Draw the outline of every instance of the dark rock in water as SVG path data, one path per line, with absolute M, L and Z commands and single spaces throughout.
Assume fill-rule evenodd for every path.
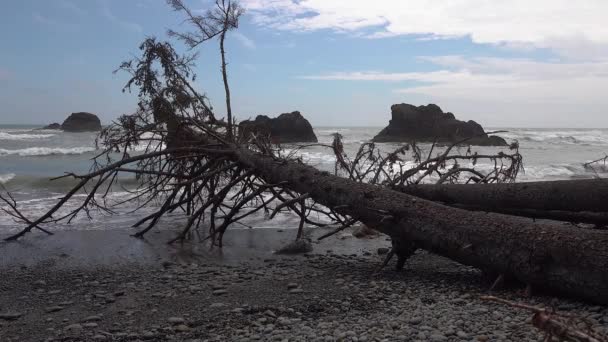
M 241 136 L 248 136 L 253 133 L 257 135 L 270 136 L 271 140 L 276 143 L 312 142 L 317 142 L 317 138 L 313 131 L 312 127 L 308 120 L 303 117 L 299 111 L 281 114 L 276 118 L 270 118 L 264 115 L 258 115 L 254 121 L 248 120 L 244 121 L 239 124 L 239 128 Z
M 282 248 L 275 252 L 275 254 L 297 254 L 308 253 L 313 251 L 313 247 L 309 239 L 299 239 L 295 241 L 288 244 Z
M 98 117 L 94 114 L 83 112 L 79 112 L 77 113 L 73 113 L 65 120 L 61 126 L 61 129 L 68 132 L 75 132 L 98 131 L 102 130 L 101 123 Z
M 379 236 L 379 232 L 365 225 L 361 224 L 360 226 L 356 227 L 353 231 L 352 235 L 355 237 L 360 239 L 365 238 L 373 238 Z
M 42 129 L 47 129 L 58 130 L 62 129 L 62 128 L 61 124 L 57 123 L 53 123 L 43 127 Z
M 457 120 L 451 112 L 444 113 L 439 106 L 432 104 L 417 107 L 412 105 L 403 103 L 404 104 L 396 104 L 391 106 L 392 118 L 387 127 L 374 137 L 374 142 L 408 142 L 412 141 L 423 142 L 454 143 L 467 138 L 472 138 L 463 143 L 470 145 L 493 146 L 508 146 L 507 142 L 503 138 L 496 136 L 488 136 L 485 132 L 481 125 L 472 120 L 466 121 Z

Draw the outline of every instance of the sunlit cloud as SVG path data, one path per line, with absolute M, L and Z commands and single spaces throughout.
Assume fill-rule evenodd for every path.
M 605 23 L 608 1 L 600 0 L 587 0 L 574 6 L 571 0 L 516 0 L 508 1 L 462 0 L 441 1 L 433 0 L 380 0 L 376 1 L 362 0 L 242 0 L 256 24 L 278 30 L 297 31 L 309 31 L 326 29 L 373 38 L 380 38 L 404 35 L 414 35 L 421 39 L 446 39 L 462 37 L 469 37 L 474 43 L 503 45 L 509 47 L 531 46 L 535 48 L 550 48 L 564 55 L 575 57 L 581 53 L 585 55 L 589 49 L 606 51 L 608 44 L 608 27 Z M 586 50 L 579 49 L 582 44 Z

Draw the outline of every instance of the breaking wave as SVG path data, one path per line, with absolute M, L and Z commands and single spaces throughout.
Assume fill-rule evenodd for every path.
M 13 179 L 16 175 L 13 173 L 10 173 L 6 174 L 0 174 L 0 184 L 4 184 L 7 183 Z
M 608 146 L 608 132 L 600 130 L 545 130 L 517 130 L 515 129 L 505 133 L 498 134 L 502 137 L 511 140 L 516 139 L 522 142 L 545 143 L 555 144 L 576 145 L 599 146 Z
M 77 155 L 86 153 L 91 152 L 97 150 L 93 147 L 84 147 L 62 148 L 36 147 L 29 147 L 31 148 L 18 149 L 14 150 L 2 149 L 0 147 L 0 156 L 12 155 L 23 156 L 37 156 L 60 155 Z
M 57 134 L 13 134 L 6 132 L 0 132 L 0 140 L 31 140 L 44 139 L 52 137 L 56 135 Z

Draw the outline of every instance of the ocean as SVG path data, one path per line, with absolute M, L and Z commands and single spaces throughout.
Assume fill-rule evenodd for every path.
M 98 152 L 95 147 L 96 133 L 69 133 L 52 130 L 40 130 L 36 126 L 0 125 L 0 183 L 12 193 L 23 212 L 31 217 L 38 215 L 55 203 L 76 181 L 66 178 L 52 182 L 50 178 L 62 175 L 66 172 L 85 173 L 91 165 L 91 160 Z M 585 168 L 583 163 L 604 157 L 608 151 L 608 129 L 566 129 L 498 128 L 508 132 L 497 134 L 509 141 L 518 140 L 525 170 L 519 174 L 518 181 L 525 182 L 529 181 L 608 177 L 608 168 L 596 168 L 595 172 Z M 46 228 L 59 230 L 72 229 L 126 229 L 139 218 L 153 210 L 154 203 L 133 214 L 134 205 L 116 207 L 117 215 L 111 215 L 92 212 L 93 218 L 89 219 L 83 215 L 70 223 L 57 224 Z M 339 132 L 344 138 L 345 150 L 352 156 L 362 143 L 368 141 L 380 131 L 382 127 L 315 127 L 320 143 L 331 143 L 334 133 Z M 329 149 L 319 147 L 311 147 L 300 151 L 304 161 L 323 170 L 333 170 L 335 158 Z M 250 218 L 247 224 L 259 228 L 283 227 L 288 228 L 298 227 L 298 219 L 289 215 L 282 215 L 271 221 L 261 215 Z M 136 186 L 135 179 L 123 179 L 106 200 L 112 203 L 118 201 L 126 195 L 125 189 Z M 8 215 L 0 211 L 0 234 L 12 232 L 20 226 Z M 160 228 L 172 228 L 185 219 L 180 215 L 165 218 Z M 494 147 L 473 147 L 474 151 L 481 153 L 495 153 L 502 149 Z M 399 144 L 378 144 L 382 150 L 391 151 Z M 75 201 L 64 208 L 64 212 L 77 205 Z M 421 144 L 422 148 L 428 151 L 430 144 Z M 499 129 L 488 127 L 487 131 Z M 478 167 L 484 167 L 483 162 Z

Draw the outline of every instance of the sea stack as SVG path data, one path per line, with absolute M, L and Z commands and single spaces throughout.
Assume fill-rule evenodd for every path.
M 288 113 L 284 113 L 275 118 L 271 118 L 265 115 L 258 115 L 254 121 L 250 120 L 242 121 L 239 125 L 240 135 L 245 136 L 252 134 L 265 136 L 269 136 L 271 140 L 276 143 L 316 142 L 318 141 L 308 120 L 298 111 Z
M 65 120 L 61 126 L 61 129 L 67 132 L 78 132 L 99 131 L 102 129 L 100 120 L 95 114 L 84 112 L 76 112 L 78 113 L 73 113 Z
M 392 117 L 388 126 L 383 129 L 379 134 L 374 137 L 373 141 L 378 142 L 408 142 L 412 141 L 421 142 L 455 143 L 464 139 L 471 138 L 463 144 L 486 146 L 508 146 L 507 142 L 503 138 L 496 136 L 488 136 L 480 124 L 472 120 L 466 121 L 462 121 L 455 118 L 454 114 L 448 112 L 444 113 L 439 106 L 433 104 L 418 106 L 403 103 L 401 104 L 395 104 L 391 106 Z

